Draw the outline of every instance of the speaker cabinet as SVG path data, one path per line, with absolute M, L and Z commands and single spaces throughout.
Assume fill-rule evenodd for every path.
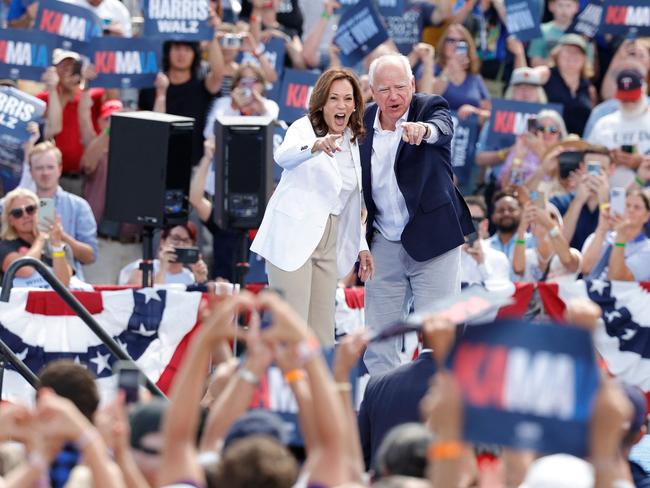
M 215 213 L 219 224 L 226 229 L 257 229 L 261 223 L 268 199 L 273 189 L 273 136 L 274 126 L 271 117 L 245 116 L 247 117 L 218 117 L 215 123 L 215 140 L 216 144 L 215 159 L 216 163 L 215 174 Z
M 114 114 L 111 118 L 108 177 L 105 210 L 106 218 L 115 221 L 158 227 L 186 222 L 189 212 L 188 194 L 191 176 L 192 139 L 194 119 L 185 117 L 145 111 Z

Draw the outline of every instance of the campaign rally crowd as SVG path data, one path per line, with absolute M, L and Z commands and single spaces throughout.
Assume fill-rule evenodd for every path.
M 45 344 L 45 321 L 18 326 L 50 283 L 29 265 L 16 271 L 9 305 L 0 302 L 0 336 L 28 366 L 39 363 L 37 391 L 0 405 L 0 486 L 107 487 L 435 487 L 614 488 L 650 487 L 650 460 L 631 453 L 648 432 L 650 270 L 650 9 L 646 0 L 40 0 L 0 0 L 0 278 L 22 256 L 38 259 L 70 290 L 103 297 L 105 311 L 117 295 L 165 320 L 160 300 L 194 302 L 190 323 L 166 358 L 175 371 L 154 376 L 169 398 L 153 397 L 139 384 L 108 396 L 98 383 L 118 369 L 112 355 L 80 356 L 78 331 L 65 312 L 53 326 L 61 338 Z M 114 221 L 106 210 L 111 178 L 111 120 L 131 111 L 150 111 L 194 118 L 190 148 L 189 220 L 158 229 L 153 264 L 153 290 L 142 289 L 143 229 L 138 223 Z M 221 148 L 214 146 L 217 118 L 253 116 L 279 121 L 274 142 L 275 188 L 258 228 L 247 231 L 251 271 L 236 288 L 241 235 L 221 217 Z M 152 344 L 166 336 L 148 320 L 132 321 L 127 313 L 119 333 L 98 319 L 149 375 Z M 296 414 L 291 422 L 274 405 L 285 389 Z M 342 323 L 353 308 L 361 315 L 354 327 Z M 515 314 L 504 313 L 513 296 L 521 306 Z

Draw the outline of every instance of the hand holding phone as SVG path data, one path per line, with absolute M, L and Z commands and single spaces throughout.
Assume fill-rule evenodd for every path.
M 610 189 L 610 209 L 613 215 L 623 215 L 625 211 L 626 202 L 626 198 L 625 189 L 621 187 L 614 187 Z
M 191 264 L 198 262 L 199 258 L 200 252 L 198 247 L 186 247 L 184 248 L 174 248 L 174 252 L 176 255 L 176 263 Z
M 127 404 L 136 403 L 139 401 L 139 390 L 142 385 L 144 385 L 144 377 L 140 370 L 130 361 L 118 361 L 116 365 L 118 389 L 125 392 L 125 400 Z
M 38 214 L 38 227 L 39 231 L 43 232 L 47 232 L 53 224 L 55 220 L 55 215 L 56 211 L 53 198 L 40 198 L 40 208 Z

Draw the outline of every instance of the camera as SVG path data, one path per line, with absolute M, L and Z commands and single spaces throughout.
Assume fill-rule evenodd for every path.
M 222 37 L 221 42 L 222 47 L 227 48 L 237 49 L 241 47 L 242 41 L 240 35 L 236 34 L 232 34 L 228 33 Z
M 467 55 L 468 53 L 468 46 L 467 42 L 463 41 L 459 41 L 456 46 L 455 53 L 458 55 Z
M 535 115 L 531 115 L 527 120 L 527 131 L 531 133 L 535 133 L 537 131 L 538 125 L 537 116 Z
M 573 171 L 577 170 L 579 166 L 582 161 L 583 155 L 583 151 L 565 151 L 559 155 L 558 159 L 559 163 L 559 176 L 563 179 L 568 177 Z
M 200 253 L 198 247 L 189 247 L 185 248 L 174 248 L 174 252 L 176 255 L 176 263 L 191 264 L 198 262 Z

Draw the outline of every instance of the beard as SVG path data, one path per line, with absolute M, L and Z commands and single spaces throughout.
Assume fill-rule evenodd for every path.
M 509 233 L 514 233 L 517 229 L 519 226 L 519 221 L 513 220 L 509 223 L 503 224 L 495 224 L 495 226 L 498 232 Z

